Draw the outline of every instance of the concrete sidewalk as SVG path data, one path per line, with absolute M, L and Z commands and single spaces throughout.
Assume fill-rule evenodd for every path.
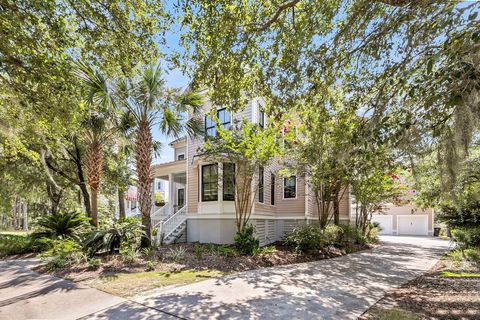
M 28 260 L 12 260 L 0 261 L 0 319 L 7 319 L 11 320 L 22 319 L 78 319 L 96 313 L 106 311 L 105 315 L 109 315 L 108 310 L 117 310 L 112 319 L 143 319 L 147 317 L 154 319 L 165 319 L 172 318 L 157 310 L 140 305 L 95 289 L 83 286 L 52 276 L 38 274 L 30 269 L 39 263 L 36 259 Z

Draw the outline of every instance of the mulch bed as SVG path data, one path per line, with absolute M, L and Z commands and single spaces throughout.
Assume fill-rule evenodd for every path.
M 292 248 L 284 246 L 280 243 L 272 244 L 277 248 L 274 252 L 252 256 L 233 253 L 226 253 L 219 250 L 213 250 L 211 245 L 188 243 L 179 243 L 165 246 L 158 248 L 153 259 L 155 266 L 153 270 L 148 266 L 148 260 L 140 255 L 134 262 L 128 263 L 121 260 L 121 256 L 101 256 L 102 264 L 99 268 L 94 270 L 85 263 L 55 270 L 51 274 L 77 282 L 94 279 L 103 276 L 108 276 L 117 273 L 128 273 L 148 271 L 165 272 L 173 272 L 185 270 L 217 270 L 226 273 L 230 273 L 268 267 L 308 262 L 337 257 L 347 254 L 345 250 L 333 247 L 319 251 L 306 254 L 298 254 Z M 179 249 L 180 247 L 186 250 L 183 259 L 175 261 L 168 257 L 171 252 Z M 371 245 L 357 245 L 349 248 L 350 253 L 372 248 Z M 35 270 L 42 273 L 48 272 L 44 266 L 40 266 Z M 195 246 L 200 246 L 202 252 L 200 257 L 195 252 Z
M 480 319 L 480 277 L 446 277 L 442 275 L 442 271 L 451 270 L 447 268 L 444 262 L 440 261 L 430 270 L 425 274 L 401 286 L 388 294 L 368 310 L 360 319 L 364 320 L 369 319 L 389 319 L 385 315 L 388 311 L 395 310 L 397 314 L 409 314 L 405 318 L 401 317 L 397 319 Z

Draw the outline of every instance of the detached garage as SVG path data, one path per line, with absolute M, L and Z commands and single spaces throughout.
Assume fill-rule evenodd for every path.
M 372 222 L 377 222 L 382 229 L 379 234 L 386 235 L 417 235 L 422 236 L 433 235 L 433 209 L 421 210 L 410 205 L 400 206 L 389 205 L 384 209 L 385 214 L 376 214 L 372 215 Z
M 393 216 L 391 215 L 372 215 L 372 222 L 374 222 L 378 223 L 381 230 L 380 230 L 379 234 L 382 235 L 392 235 L 393 233 Z
M 397 235 L 428 235 L 428 215 L 397 215 Z

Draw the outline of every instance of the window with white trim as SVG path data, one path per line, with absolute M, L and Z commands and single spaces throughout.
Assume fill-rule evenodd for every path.
M 235 164 L 231 163 L 223 163 L 223 200 L 226 201 L 234 201 L 235 197 Z
M 296 176 L 292 176 L 288 177 L 285 177 L 284 180 L 284 198 L 287 199 L 296 198 L 296 186 L 297 182 L 296 180 Z
M 218 201 L 218 164 L 210 164 L 208 165 L 203 165 L 201 171 L 202 171 L 201 180 L 201 200 L 205 202 L 208 201 Z

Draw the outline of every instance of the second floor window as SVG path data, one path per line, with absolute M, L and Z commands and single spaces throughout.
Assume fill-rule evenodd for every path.
M 258 201 L 261 203 L 265 202 L 264 201 L 264 169 L 263 167 L 259 167 L 259 188 Z
M 234 201 L 235 197 L 235 165 L 232 163 L 224 163 L 223 166 L 223 200 L 228 201 Z
M 263 110 L 260 110 L 259 113 L 259 126 L 262 128 L 266 127 L 265 126 L 265 114 Z
M 284 197 L 285 199 L 296 198 L 296 176 L 290 176 L 292 177 L 288 177 L 284 178 Z
M 275 176 L 272 172 L 271 177 L 271 182 L 270 180 L 271 185 L 271 188 L 270 193 L 271 191 L 271 196 L 270 201 L 272 206 L 275 205 Z
M 210 164 L 202 166 L 201 187 L 201 201 L 218 201 L 218 164 Z
M 177 156 L 177 160 L 184 160 L 185 158 L 185 154 L 180 154 Z
M 226 108 L 223 108 L 218 110 L 216 115 L 219 120 L 220 124 L 221 125 L 226 128 L 230 128 L 231 124 L 231 116 L 229 112 L 228 112 Z M 215 137 L 216 135 L 216 129 L 215 127 L 216 125 L 214 120 L 207 116 L 205 116 L 205 133 L 207 138 L 210 137 Z

